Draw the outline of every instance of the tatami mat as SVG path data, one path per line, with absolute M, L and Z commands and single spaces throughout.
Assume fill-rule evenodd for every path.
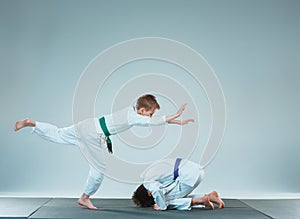
M 274 218 L 283 219 L 293 219 L 300 218 L 300 200 L 285 200 L 247 200 L 225 199 L 225 208 L 212 210 L 204 208 L 194 208 L 190 211 L 180 211 L 176 210 L 160 211 L 156 211 L 151 208 L 142 208 L 136 207 L 130 199 L 93 199 L 94 205 L 98 207 L 98 210 L 89 210 L 76 204 L 77 199 L 73 198 L 0 198 L 0 218 L 20 218 L 49 219 L 77 219 L 81 218 L 88 219 L 96 218 L 115 219 L 121 219 L 155 218 L 174 219 L 178 218 L 225 219 L 241 219 L 264 219 Z

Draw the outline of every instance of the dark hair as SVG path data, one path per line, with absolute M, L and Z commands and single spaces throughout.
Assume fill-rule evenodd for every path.
M 148 192 L 142 183 L 136 190 L 133 195 L 132 198 L 133 202 L 138 206 L 143 207 L 148 207 L 153 206 L 155 202 L 154 201 L 153 197 L 148 195 Z
M 156 100 L 155 96 L 154 96 L 150 94 L 145 94 L 147 95 L 144 95 L 138 98 L 136 105 L 137 110 L 139 110 L 141 108 L 145 108 L 146 110 L 157 109 L 159 110 L 160 108 L 160 106 Z

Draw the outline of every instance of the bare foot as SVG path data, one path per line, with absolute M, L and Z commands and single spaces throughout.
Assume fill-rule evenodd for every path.
M 23 120 L 17 121 L 14 126 L 14 130 L 17 131 L 25 127 L 32 126 L 30 127 L 34 127 L 35 126 L 35 122 L 29 119 L 25 119 Z
M 216 204 L 217 204 L 219 209 L 222 208 L 226 207 L 225 206 L 225 203 L 223 201 L 219 196 L 219 194 L 215 191 L 214 191 L 210 193 L 206 196 L 209 196 L 210 201 Z
M 212 209 L 213 211 L 214 207 L 214 206 L 212 202 L 211 203 L 208 195 L 206 195 L 201 198 L 192 198 L 192 202 L 191 204 L 192 206 L 197 205 L 203 205 Z
M 202 198 L 203 200 L 203 205 L 204 205 L 211 208 L 213 210 L 214 209 L 214 205 L 211 203 L 208 195 L 206 195 Z
M 78 199 L 77 203 L 82 206 L 89 208 L 87 209 L 95 210 L 97 209 L 92 203 L 90 200 L 91 199 L 83 199 L 82 197 Z

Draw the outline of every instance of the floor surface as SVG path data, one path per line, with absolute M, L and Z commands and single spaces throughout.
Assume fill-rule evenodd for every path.
M 296 219 L 300 218 L 300 199 L 253 200 L 224 199 L 226 205 L 224 209 L 218 209 L 212 210 L 204 208 L 194 208 L 190 211 L 169 210 L 167 211 L 155 211 L 151 208 L 140 208 L 135 206 L 131 200 L 127 199 L 93 199 L 94 205 L 98 207 L 98 210 L 89 210 L 76 204 L 77 199 L 69 198 L 0 198 L 0 218 L 23 218 L 46 219 L 80 219 L 78 218 L 90 219 L 94 218 L 117 219 L 121 218 L 124 219 L 128 218 L 133 219 L 143 218 L 148 219 L 155 218 L 174 219 L 178 218 L 225 219 L 261 219 L 265 218 L 292 219 Z

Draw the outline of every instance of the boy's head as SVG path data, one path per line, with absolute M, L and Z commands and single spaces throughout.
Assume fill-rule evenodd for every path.
M 132 198 L 133 202 L 138 206 L 143 207 L 149 207 L 154 205 L 155 204 L 154 199 L 150 192 L 146 190 L 142 183 L 136 190 L 133 195 Z
M 155 96 L 148 94 L 147 94 L 138 98 L 136 105 L 137 112 L 142 115 L 152 117 L 156 109 L 160 110 L 160 106 L 156 100 Z

